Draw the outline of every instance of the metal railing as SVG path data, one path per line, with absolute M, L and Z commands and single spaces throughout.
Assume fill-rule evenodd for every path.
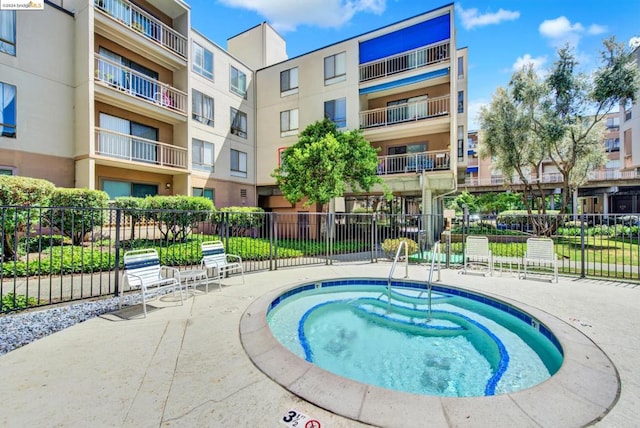
M 187 169 L 188 165 L 187 160 L 187 149 L 131 135 L 100 128 L 95 128 L 95 154 L 103 156 L 148 164 L 154 164 L 160 166 Z
M 125 0 L 94 0 L 95 7 L 100 11 L 113 18 L 118 22 L 138 32 L 145 37 L 181 57 L 186 59 L 188 55 L 188 49 L 187 38 L 134 4 Z
M 637 171 L 623 171 L 615 169 L 600 170 L 590 171 L 587 176 L 589 182 L 638 179 L 640 176 Z M 503 176 L 495 176 L 490 178 L 470 178 L 465 179 L 465 184 L 473 186 L 485 186 L 511 184 L 523 184 L 523 180 L 517 178 L 511 181 L 506 180 Z M 559 183 L 563 182 L 562 175 L 558 173 L 547 173 L 539 176 L 532 174 L 528 176 L 528 183 Z
M 415 69 L 450 60 L 450 40 L 392 56 L 360 65 L 359 70 L 359 81 L 364 82 Z
M 438 251 L 428 251 L 430 244 L 439 240 L 445 226 L 441 216 L 376 213 L 358 214 L 336 213 L 296 213 L 292 214 L 211 212 L 109 208 L 44 207 L 28 206 L 20 207 L 2 206 L 0 210 L 0 258 L 0 292 L 3 313 L 22 309 L 26 306 L 40 306 L 117 294 L 119 290 L 123 255 L 128 249 L 157 248 L 163 264 L 183 270 L 199 266 L 202 257 L 200 245 L 205 240 L 219 239 L 223 241 L 227 253 L 241 255 L 245 272 L 355 261 L 376 263 L 381 258 L 392 261 L 397 248 L 392 245 L 397 240 L 411 240 L 417 243 L 417 252 L 407 254 L 410 262 L 440 263 Z M 507 215 L 472 217 L 453 222 L 445 252 L 446 266 L 462 266 L 465 237 L 470 234 L 487 236 L 493 254 L 497 257 L 520 259 L 525 255 L 527 238 L 540 235 L 552 238 L 558 258 L 559 274 L 640 283 L 640 215 L 592 215 L 538 216 L 535 220 L 525 216 Z
M 432 151 L 417 153 L 394 155 L 378 156 L 378 166 L 377 175 L 390 175 L 404 173 L 416 173 L 426 171 L 441 171 L 450 169 L 449 150 L 441 150 L 439 151 Z
M 443 96 L 422 101 L 413 102 L 370 110 L 360 112 L 360 128 L 365 129 L 398 124 L 445 116 L 449 115 L 450 96 Z
M 187 115 L 187 109 L 188 95 L 184 92 L 171 86 L 109 59 L 98 54 L 95 54 L 95 80 L 126 94 L 183 114 Z

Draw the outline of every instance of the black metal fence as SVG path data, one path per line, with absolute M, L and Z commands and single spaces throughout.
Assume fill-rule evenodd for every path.
M 465 239 L 469 235 L 487 235 L 493 255 L 516 258 L 524 256 L 527 237 L 543 235 L 554 239 L 561 274 L 635 281 L 640 280 L 640 215 L 598 215 L 529 217 L 505 215 L 452 219 L 449 231 L 442 216 L 416 215 L 317 213 L 275 213 L 156 211 L 112 208 L 92 209 L 61 207 L 0 207 L 1 239 L 0 293 L 3 313 L 30 307 L 118 294 L 123 254 L 132 249 L 157 248 L 163 264 L 188 269 L 199 265 L 201 258 L 200 243 L 209 240 L 222 240 L 228 253 L 240 255 L 246 272 L 352 261 L 376 262 L 394 252 L 394 239 L 409 238 L 415 242 L 410 259 L 414 262 L 429 262 L 433 256 L 429 250 L 436 240 L 442 240 L 442 262 L 454 267 L 462 263 Z

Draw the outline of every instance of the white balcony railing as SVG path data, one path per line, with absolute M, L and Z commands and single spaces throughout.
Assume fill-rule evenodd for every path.
M 95 80 L 128 94 L 143 99 L 148 102 L 176 111 L 184 115 L 187 115 L 187 107 L 188 97 L 186 93 L 150 77 L 144 74 L 122 65 L 109 59 L 96 54 L 95 57 Z
M 636 179 L 640 178 L 640 174 L 635 171 L 622 171 L 615 169 L 606 169 L 588 172 L 587 178 L 589 182 Z M 495 176 L 493 177 L 484 179 L 472 178 L 467 178 L 464 183 L 469 186 L 489 186 L 510 184 L 503 177 Z M 535 175 L 531 175 L 526 178 L 529 183 L 560 183 L 563 181 L 561 173 L 548 173 L 542 174 L 539 178 Z M 513 184 L 521 184 L 524 182 L 518 178 L 513 180 Z
M 187 149 L 135 136 L 100 128 L 96 128 L 95 133 L 95 154 L 107 157 L 161 166 L 187 169 Z
M 360 65 L 359 70 L 359 81 L 363 82 L 384 77 L 406 71 L 423 67 L 437 63 L 450 60 L 450 40 L 392 56 Z
M 422 101 L 414 102 L 371 110 L 364 111 L 360 113 L 360 128 L 363 129 L 397 124 L 448 115 L 449 113 L 450 96 L 444 96 Z
M 94 0 L 95 7 L 99 10 L 115 19 L 124 25 L 140 33 L 147 38 L 160 45 L 181 57 L 187 59 L 188 48 L 187 38 L 159 20 L 132 3 L 125 0 Z
M 387 175 L 403 173 L 444 170 L 450 170 L 449 151 L 429 151 L 427 152 L 415 153 L 407 154 L 382 156 L 378 157 L 378 175 Z

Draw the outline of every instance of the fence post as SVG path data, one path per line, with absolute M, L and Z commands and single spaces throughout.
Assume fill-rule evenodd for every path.
M 274 263 L 273 266 L 272 270 L 277 270 L 278 264 L 277 260 L 278 256 L 278 215 L 277 213 L 273 213 L 273 247 L 272 245 L 273 251 L 273 257 L 272 259 Z
M 372 254 L 372 263 L 374 262 L 378 262 L 377 258 L 378 236 L 378 224 L 377 220 L 378 216 L 377 212 L 372 213 L 372 250 L 371 248 Z
M 325 222 L 325 241 L 326 255 L 325 264 L 327 265 L 332 264 L 332 261 L 330 261 L 331 256 L 330 249 L 330 243 L 328 230 L 330 217 L 331 213 L 320 213 L 319 215 L 324 218 Z
M 120 236 L 121 220 L 121 216 L 122 208 L 115 208 L 115 214 L 116 218 L 115 219 L 115 260 L 114 297 L 117 297 L 119 294 L 119 272 L 120 256 L 121 240 Z
M 582 213 L 581 218 L 581 228 L 580 226 L 581 234 L 581 269 L 580 276 L 581 278 L 585 278 L 585 262 L 586 264 L 585 255 L 585 227 L 586 217 L 585 213 Z

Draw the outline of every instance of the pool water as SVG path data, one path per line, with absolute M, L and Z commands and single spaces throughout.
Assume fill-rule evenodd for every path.
M 370 285 L 365 281 L 357 285 L 325 286 L 308 285 L 288 293 L 272 303 L 267 319 L 274 336 L 293 353 L 331 372 L 361 382 L 386 388 L 420 394 L 464 397 L 502 394 L 531 387 L 547 379 L 558 370 L 563 361 L 559 346 L 540 333 L 540 324 L 518 312 L 520 317 L 480 301 L 457 295 L 443 287 L 432 293 L 432 310 L 429 318 L 426 290 L 413 287 L 393 286 L 390 301 L 386 286 Z

